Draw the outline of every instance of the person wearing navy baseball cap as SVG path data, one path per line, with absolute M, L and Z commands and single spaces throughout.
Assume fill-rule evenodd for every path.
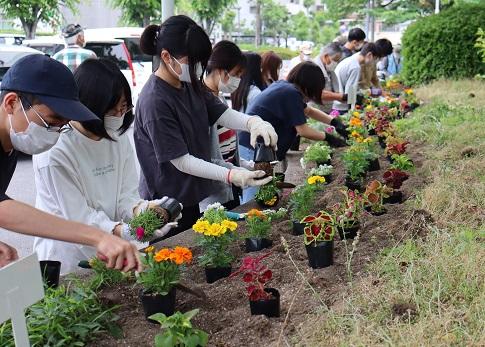
M 98 117 L 79 101 L 77 85 L 70 70 L 60 62 L 40 54 L 33 54 L 22 58 L 13 65 L 4 76 L 0 90 L 0 227 L 25 234 L 87 245 L 95 247 L 100 258 L 106 260 L 107 266 L 127 271 L 133 268 L 141 269 L 138 253 L 135 247 L 126 241 L 95 228 L 78 223 L 68 221 L 43 212 L 25 204 L 11 199 L 5 194 L 16 167 L 18 151 L 31 155 L 43 152 L 55 145 L 61 132 L 72 131 L 68 121 L 100 121 Z M 0 241 L 0 268 L 18 258 L 16 249 Z

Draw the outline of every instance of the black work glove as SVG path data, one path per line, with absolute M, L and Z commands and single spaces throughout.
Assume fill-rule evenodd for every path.
M 347 145 L 346 141 L 342 139 L 338 136 L 330 134 L 331 133 L 326 133 L 325 141 L 332 147 L 336 147 L 335 148 L 347 146 Z
M 337 118 L 333 118 L 331 122 L 330 123 L 340 135 L 346 139 L 348 138 L 349 134 L 347 130 L 345 125 L 343 124 L 341 120 Z

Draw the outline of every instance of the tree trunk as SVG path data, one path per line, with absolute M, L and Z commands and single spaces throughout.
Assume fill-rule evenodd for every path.
M 256 5 L 255 22 L 256 20 L 255 40 L 255 45 L 257 46 L 261 45 L 261 33 L 262 29 L 261 12 L 261 0 L 257 0 Z
M 142 26 L 143 27 L 145 27 L 149 25 L 150 23 L 150 17 L 149 15 L 145 13 L 143 17 Z
M 35 37 L 36 30 L 37 28 L 38 20 L 32 21 L 34 22 L 26 21 L 26 20 L 21 18 L 21 23 L 25 33 L 26 37 L 26 39 L 34 39 Z

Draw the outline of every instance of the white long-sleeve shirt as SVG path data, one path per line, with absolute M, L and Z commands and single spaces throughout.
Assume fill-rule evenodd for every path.
M 361 68 L 358 58 L 359 52 L 341 61 L 337 66 L 335 70 L 335 75 L 337 76 L 338 84 L 338 92 L 344 94 L 348 94 L 352 89 L 357 87 L 360 78 Z M 341 110 L 343 111 L 348 110 L 348 103 L 342 103 L 338 101 L 334 101 L 333 106 L 334 109 Z
M 97 141 L 88 138 L 75 129 L 72 131 L 61 135 L 57 143 L 51 150 L 33 157 L 33 162 L 37 194 L 36 199 L 36 207 L 40 209 L 66 219 L 83 223 L 99 228 L 110 234 L 115 226 L 122 221 L 127 221 L 132 218 L 133 210 L 136 205 L 142 201 L 138 192 L 138 176 L 136 171 L 134 151 L 126 134 L 116 138 L 116 142 L 105 139 Z M 61 270 L 63 274 L 78 270 L 77 264 L 81 260 L 91 259 L 95 254 L 95 248 L 42 238 L 34 238 L 34 251 L 37 251 L 40 260 L 57 260 L 62 262 Z

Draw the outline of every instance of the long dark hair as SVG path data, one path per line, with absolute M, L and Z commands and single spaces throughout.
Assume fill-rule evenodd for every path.
M 209 38 L 204 29 L 190 18 L 183 15 L 177 15 L 169 18 L 160 25 L 150 25 L 146 27 L 141 36 L 140 41 L 140 47 L 143 53 L 154 56 L 160 56 L 163 49 L 168 51 L 174 58 L 179 59 L 187 55 L 192 85 L 194 89 L 198 92 L 200 91 L 200 84 L 196 76 L 196 64 L 200 62 L 204 71 L 207 67 L 207 63 L 212 51 L 212 46 Z
M 272 83 L 270 82 L 272 81 L 266 80 L 267 76 L 269 75 L 273 82 L 277 81 L 279 77 L 278 72 L 282 64 L 282 60 L 274 51 L 269 51 L 262 54 L 262 75 L 265 80 L 264 81 L 267 86 Z
M 239 47 L 235 43 L 226 40 L 222 40 L 215 45 L 212 50 L 212 53 L 209 59 L 207 67 L 207 73 L 210 74 L 213 70 L 218 69 L 222 69 L 228 71 L 232 70 L 236 67 L 245 68 L 246 64 L 246 58 L 243 54 Z
M 102 59 L 87 59 L 75 70 L 74 75 L 79 91 L 79 100 L 87 107 L 102 121 L 103 121 L 107 112 L 115 107 L 124 95 L 129 106 L 131 106 L 132 102 L 131 90 L 128 82 L 123 74 L 115 63 L 109 60 L 101 58 Z M 105 139 L 113 140 L 107 132 L 103 122 L 96 121 L 86 121 L 81 123 L 84 128 L 95 135 Z M 123 123 L 119 131 L 120 134 L 125 133 L 129 128 L 134 118 L 133 112 L 131 111 L 125 114 Z
M 239 86 L 237 90 L 231 94 L 232 109 L 239 110 L 241 109 L 246 110 L 247 106 L 247 97 L 249 93 L 251 85 L 254 85 L 260 89 L 263 90 L 265 87 L 264 83 L 262 79 L 261 68 L 261 56 L 258 54 L 251 52 L 243 53 L 246 58 L 246 69 L 241 77 L 241 81 Z
M 319 104 L 322 102 L 321 95 L 323 90 L 325 86 L 325 79 L 322 70 L 317 65 L 312 62 L 307 61 L 300 63 L 291 70 L 287 77 L 287 81 L 297 86 L 306 97 Z

